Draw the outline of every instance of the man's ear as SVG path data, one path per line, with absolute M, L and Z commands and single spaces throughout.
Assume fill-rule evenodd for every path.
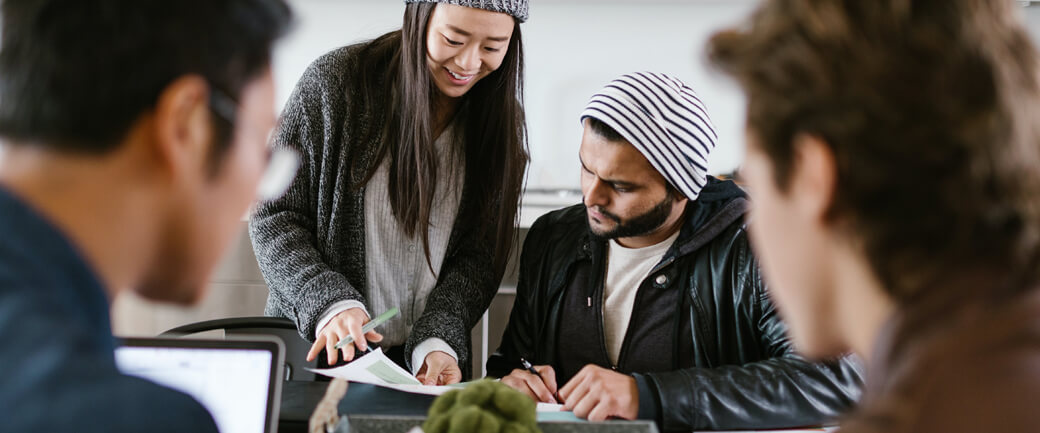
M 837 168 L 836 161 L 832 148 L 819 136 L 799 132 L 793 139 L 793 160 L 789 191 L 799 209 L 812 219 L 829 225 L 837 187 Z
M 204 169 L 208 156 L 212 133 L 209 105 L 209 87 L 206 81 L 198 76 L 190 75 L 177 78 L 161 92 L 157 101 L 154 115 L 155 135 L 155 149 L 160 167 L 168 171 L 173 177 L 196 176 Z

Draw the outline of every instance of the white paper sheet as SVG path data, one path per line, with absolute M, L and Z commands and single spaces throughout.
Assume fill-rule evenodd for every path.
M 453 389 L 459 389 L 461 386 L 426 386 L 401 367 L 385 356 L 381 349 L 378 348 L 366 354 L 343 366 L 325 369 L 307 369 L 315 373 L 335 378 L 340 378 L 356 382 L 376 385 L 416 394 L 435 395 L 440 395 Z
M 343 366 L 324 369 L 307 369 L 315 373 L 335 378 L 340 378 L 356 382 L 380 385 L 421 385 L 421 383 L 405 370 L 385 356 L 380 347 L 366 354 Z
M 538 402 L 536 407 L 537 412 L 559 412 L 564 411 L 562 404 L 546 403 Z
M 315 373 L 335 378 L 340 378 L 355 382 L 371 384 L 411 393 L 438 396 L 452 390 L 464 388 L 469 382 L 444 386 L 434 386 L 422 385 L 419 380 L 385 356 L 381 349 L 378 348 L 366 354 L 343 366 L 324 369 L 307 369 Z M 537 412 L 563 412 L 563 406 L 559 404 L 538 403 Z

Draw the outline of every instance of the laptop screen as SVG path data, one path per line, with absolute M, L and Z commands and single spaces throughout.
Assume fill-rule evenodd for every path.
M 275 374 L 280 367 L 277 346 L 265 341 L 159 339 L 125 339 L 115 354 L 117 366 L 124 374 L 141 377 L 192 396 L 209 410 L 221 433 L 266 433 L 273 424 L 272 416 L 276 417 L 280 375 Z

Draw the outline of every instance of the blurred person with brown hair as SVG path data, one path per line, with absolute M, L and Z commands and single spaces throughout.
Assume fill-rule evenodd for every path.
M 748 95 L 748 151 L 743 171 L 753 199 L 751 234 L 781 312 L 800 351 L 811 357 L 828 357 L 851 349 L 868 360 L 867 387 L 858 412 L 843 423 L 844 431 L 927 432 L 1036 431 L 1040 422 L 1034 403 L 1040 399 L 1040 121 L 1040 90 L 1037 52 L 1019 16 L 1017 3 L 1005 0 L 963 0 L 929 1 L 778 0 L 765 2 L 745 25 L 716 34 L 709 43 L 711 61 L 738 80 Z

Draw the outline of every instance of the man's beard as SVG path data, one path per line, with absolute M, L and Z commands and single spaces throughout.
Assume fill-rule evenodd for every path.
M 589 226 L 591 233 L 597 237 L 605 239 L 612 239 L 641 236 L 651 233 L 660 228 L 667 220 L 671 213 L 674 200 L 669 194 L 662 201 L 646 212 L 623 221 L 617 216 L 601 208 L 595 208 L 598 212 L 617 223 L 613 229 L 603 232 L 598 231 L 590 224 Z

